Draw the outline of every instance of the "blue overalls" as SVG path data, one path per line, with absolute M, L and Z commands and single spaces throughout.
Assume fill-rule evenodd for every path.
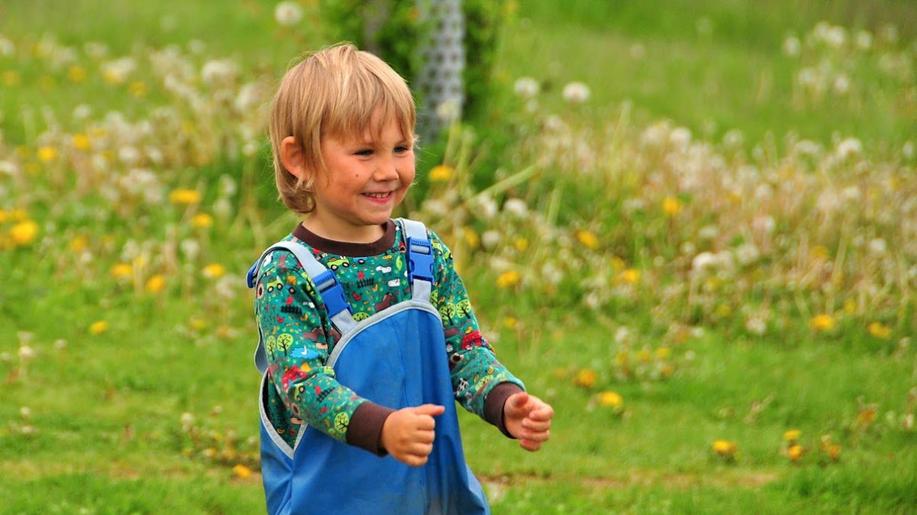
M 265 408 L 266 388 L 272 387 L 266 373 L 267 357 L 261 340 L 255 354 L 255 364 L 262 376 L 259 403 L 261 418 L 261 462 L 268 514 L 489 514 L 490 510 L 480 485 L 465 462 L 448 364 L 442 324 L 438 312 L 429 302 L 433 279 L 433 252 L 424 224 L 399 218 L 403 234 L 407 235 L 408 280 L 412 288 L 412 299 L 389 307 L 358 323 L 354 321 L 342 290 L 333 273 L 320 264 L 308 250 L 293 241 L 280 242 L 268 248 L 248 272 L 249 288 L 256 284 L 260 264 L 268 253 L 278 249 L 288 250 L 296 256 L 320 294 L 330 319 L 342 335 L 329 357 L 327 365 L 333 367 L 338 381 L 372 402 L 395 409 L 429 403 L 445 406 L 445 413 L 437 417 L 433 449 L 424 467 L 410 467 L 389 456 L 379 457 L 359 448 L 340 442 L 303 423 L 292 449 L 279 435 L 268 419 Z

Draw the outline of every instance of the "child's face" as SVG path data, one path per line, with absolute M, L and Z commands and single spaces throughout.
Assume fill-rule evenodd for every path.
M 320 236 L 338 241 L 359 242 L 372 242 L 382 236 L 381 224 L 390 219 L 393 210 L 402 200 L 415 175 L 415 160 L 411 135 L 403 134 L 396 119 L 390 119 L 384 126 L 379 138 L 374 137 L 371 131 L 356 137 L 346 138 L 322 137 L 321 149 L 327 173 L 316 179 L 313 190 L 315 209 L 307 217 L 305 223 L 308 228 Z

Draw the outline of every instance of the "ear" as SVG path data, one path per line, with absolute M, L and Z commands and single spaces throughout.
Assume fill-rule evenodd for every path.
M 281 142 L 279 148 L 279 157 L 281 162 L 285 169 L 302 181 L 307 180 L 309 175 L 308 170 L 306 166 L 304 153 L 302 148 L 292 136 L 287 136 Z

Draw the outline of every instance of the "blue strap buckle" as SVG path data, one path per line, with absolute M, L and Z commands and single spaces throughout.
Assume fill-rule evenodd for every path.
M 408 273 L 410 282 L 413 282 L 415 278 L 427 281 L 433 283 L 433 270 L 434 258 L 430 242 L 426 240 L 418 240 L 409 237 L 407 240 L 408 260 Z
M 247 273 L 246 278 L 248 288 L 254 288 L 257 278 L 257 274 L 259 267 L 260 263 L 260 259 L 254 263 L 249 269 Z
M 338 284 L 332 271 L 327 270 L 314 278 L 314 283 L 328 310 L 329 318 L 332 318 L 344 310 L 350 310 L 350 307 L 346 300 L 342 287 Z

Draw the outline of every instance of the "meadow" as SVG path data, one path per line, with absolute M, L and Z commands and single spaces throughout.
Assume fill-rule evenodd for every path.
M 471 415 L 461 419 L 469 462 L 484 484 L 496 513 L 910 513 L 917 509 L 917 361 L 914 346 L 917 273 L 917 83 L 915 73 L 917 6 L 889 0 L 817 2 L 658 1 L 644 2 L 510 1 L 497 54 L 494 89 L 485 115 L 450 126 L 442 141 L 419 147 L 418 183 L 400 214 L 424 220 L 450 243 L 477 312 L 500 358 L 558 411 L 551 440 L 541 453 L 529 454 Z M 0 266 L 5 272 L 0 307 L 0 513 L 260 513 L 264 505 L 258 469 L 256 392 L 259 378 L 250 360 L 257 339 L 244 272 L 265 246 L 290 232 L 297 220 L 276 200 L 265 130 L 265 107 L 284 68 L 303 50 L 329 43 L 314 2 L 301 1 L 302 17 L 287 25 L 275 16 L 276 2 L 126 2 L 37 0 L 0 5 Z

